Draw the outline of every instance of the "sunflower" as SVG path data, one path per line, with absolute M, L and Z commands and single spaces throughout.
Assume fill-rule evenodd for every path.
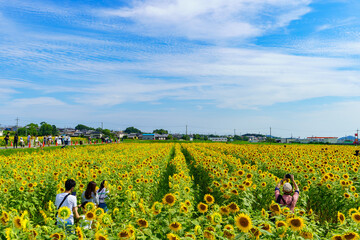
M 262 182 L 261 185 L 262 187 L 266 187 L 267 183 L 266 185 L 266 182 Z
M 287 227 L 287 226 L 286 222 L 282 221 L 276 221 L 275 226 L 276 224 L 276 228 L 282 228 L 282 227 L 286 229 Z
M 339 212 L 338 212 L 337 216 L 338 220 L 340 223 L 341 224 L 343 224 L 345 220 L 345 217 L 343 213 Z
M 173 206 L 175 204 L 176 200 L 175 194 L 174 196 L 172 193 L 169 193 L 165 195 L 163 199 L 163 204 L 168 204 L 166 205 Z
M 301 231 L 300 234 L 300 236 L 304 238 L 305 239 L 313 239 L 313 233 L 311 232 L 305 231 Z
M 152 209 L 153 214 L 156 215 L 160 214 L 162 209 L 162 203 L 158 202 L 154 202 L 151 209 Z
M 360 213 L 356 212 L 352 214 L 351 217 L 354 222 L 359 223 L 360 223 Z
M 185 187 L 184 189 L 186 193 L 189 193 L 190 192 L 190 188 L 189 187 Z
M 251 218 L 247 215 L 242 213 L 238 215 L 237 215 L 234 220 L 237 227 L 243 232 L 248 232 L 252 227 L 252 223 Z
M 261 233 L 258 228 L 254 227 L 250 229 L 250 231 L 252 235 L 253 236 L 257 239 L 259 239 L 259 237 L 261 234 Z
M 235 202 L 232 202 L 227 206 L 230 211 L 230 212 L 235 213 L 239 211 L 240 210 L 238 206 Z
M 187 201 L 186 199 L 185 204 L 190 207 L 191 205 L 191 203 L 188 199 Z
M 201 202 L 197 205 L 197 208 L 200 213 L 204 213 L 208 211 L 208 205 Z
M 349 240 L 355 240 L 359 239 L 359 235 L 357 233 L 353 232 L 347 232 L 349 233 L 345 233 L 342 237 L 344 238 L 342 239 Z
M 181 204 L 180 208 L 180 212 L 183 213 L 188 213 L 189 211 L 188 207 L 186 206 L 188 205 L 182 204 Z
M 351 195 L 348 193 L 344 193 L 344 197 L 347 199 L 349 199 Z
M 224 226 L 224 230 L 233 231 L 234 231 L 234 227 L 232 225 L 228 224 Z
M 281 209 L 278 203 L 276 203 L 273 201 L 270 206 L 270 210 L 276 215 L 279 215 L 281 213 Z
M 91 221 L 95 219 L 96 217 L 95 213 L 91 211 L 89 211 L 85 213 L 85 219 L 89 221 Z
M 176 235 L 172 233 L 170 233 L 166 235 L 169 240 L 180 240 L 180 238 Z
M 57 240 L 65 238 L 64 237 L 62 233 L 54 233 L 50 235 L 50 239 L 53 240 Z
M 269 215 L 266 211 L 266 210 L 262 208 L 261 213 L 262 217 L 267 218 L 268 218 Z
M 78 236 L 78 240 L 83 240 L 84 239 L 84 235 L 81 228 L 80 227 L 76 227 L 75 232 L 76 230 L 76 235 Z
M 94 203 L 92 202 L 87 202 L 85 206 L 84 207 L 84 208 L 87 212 L 95 210 L 95 208 L 96 208 Z
M 210 205 L 214 203 L 214 197 L 212 195 L 208 194 L 207 193 L 204 197 L 204 201 L 208 204 Z
M 235 238 L 235 234 L 232 232 L 228 230 L 224 230 L 223 234 L 225 238 L 226 237 L 228 239 L 234 239 Z
M 142 219 L 138 219 L 137 222 L 138 226 L 145 228 L 147 228 L 149 225 L 147 221 L 148 220 Z
M 22 227 L 22 221 L 23 221 L 21 217 L 17 216 L 15 218 L 14 216 L 13 223 L 16 228 L 21 229 Z
M 129 239 L 130 238 L 130 234 L 128 230 L 122 230 L 118 235 L 119 239 Z
M 66 206 L 62 207 L 58 209 L 58 214 L 59 218 L 63 219 L 64 220 L 68 219 L 69 218 L 71 214 L 71 210 Z
M 94 212 L 97 218 L 101 218 L 104 213 L 104 210 L 101 208 L 96 208 L 96 210 Z
M 108 239 L 107 235 L 105 235 L 99 232 L 95 233 L 95 240 L 108 240 Z
M 340 235 L 335 235 L 330 239 L 333 240 L 343 240 L 342 236 Z
M 230 213 L 229 208 L 226 206 L 221 206 L 220 209 L 220 213 L 223 215 L 229 215 Z
M 231 192 L 232 194 L 237 195 L 239 194 L 237 190 L 236 189 L 232 189 Z
M 174 222 L 169 225 L 170 229 L 176 232 L 180 230 L 181 230 L 182 226 L 181 223 L 177 222 Z
M 38 232 L 34 229 L 30 229 L 32 230 L 29 230 L 30 239 L 34 239 L 38 236 Z M 82 239 L 78 238 L 81 240 L 84 240 Z
M 260 228 L 268 232 L 271 232 L 271 226 L 269 224 L 265 223 L 264 223 L 260 225 Z
M 110 215 L 106 213 L 105 212 L 101 219 L 101 224 L 104 226 L 109 226 L 112 222 L 112 220 L 111 215 Z
M 294 217 L 287 219 L 288 224 L 291 228 L 293 231 L 297 231 L 302 230 L 302 229 L 304 226 L 304 222 L 303 218 L 299 217 Z
M 19 189 L 21 192 L 24 191 L 24 187 L 22 185 Z
M 200 225 L 196 225 L 194 229 L 194 233 L 197 235 L 201 235 L 202 234 L 202 230 Z
M 220 224 L 222 221 L 222 217 L 220 213 L 215 212 L 215 214 L 214 212 L 211 216 L 211 223 L 214 225 Z

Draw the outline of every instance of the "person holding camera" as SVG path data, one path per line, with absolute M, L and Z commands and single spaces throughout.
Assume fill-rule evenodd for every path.
M 287 207 L 293 212 L 299 197 L 299 189 L 294 179 L 294 175 L 286 174 L 283 179 L 279 182 L 275 188 L 275 196 L 276 202 L 282 205 Z M 285 183 L 286 179 L 290 179 L 295 189 L 295 193 L 291 196 L 293 189 L 292 185 L 290 183 L 286 182 Z M 280 195 L 280 187 L 283 183 L 283 191 L 284 195 Z

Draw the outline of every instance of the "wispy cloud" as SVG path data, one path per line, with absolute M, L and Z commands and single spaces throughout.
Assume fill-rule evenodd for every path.
M 173 0 L 169 1 L 161 0 L 149 0 L 141 2 L 133 1 L 131 7 L 124 7 L 117 9 L 106 9 L 101 11 L 100 15 L 131 19 L 135 24 L 128 28 L 141 33 L 154 36 L 183 36 L 193 39 L 204 39 L 211 40 L 233 38 L 247 38 L 261 35 L 268 31 L 281 27 L 287 26 L 290 22 L 299 18 L 310 11 L 309 5 L 312 0 L 296 0 L 292 1 L 276 0 L 255 1 L 245 0 L 199 0 L 195 1 L 191 0 Z

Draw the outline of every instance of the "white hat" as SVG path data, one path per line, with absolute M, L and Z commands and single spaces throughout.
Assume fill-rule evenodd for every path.
M 283 186 L 283 191 L 287 193 L 293 192 L 292 191 L 292 187 L 290 183 L 285 183 Z

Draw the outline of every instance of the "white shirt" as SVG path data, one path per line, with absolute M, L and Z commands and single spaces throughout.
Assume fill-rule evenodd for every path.
M 64 220 L 58 218 L 58 220 L 69 223 L 74 224 L 73 209 L 75 207 L 77 207 L 77 201 L 76 196 L 70 195 L 66 198 L 66 199 L 61 206 L 62 207 L 66 206 L 67 207 L 70 209 L 71 213 L 70 217 L 68 219 Z M 61 194 L 57 194 L 56 197 L 55 204 L 58 209 L 59 207 L 59 206 L 63 200 L 66 195 L 68 195 L 68 193 L 59 193 Z

